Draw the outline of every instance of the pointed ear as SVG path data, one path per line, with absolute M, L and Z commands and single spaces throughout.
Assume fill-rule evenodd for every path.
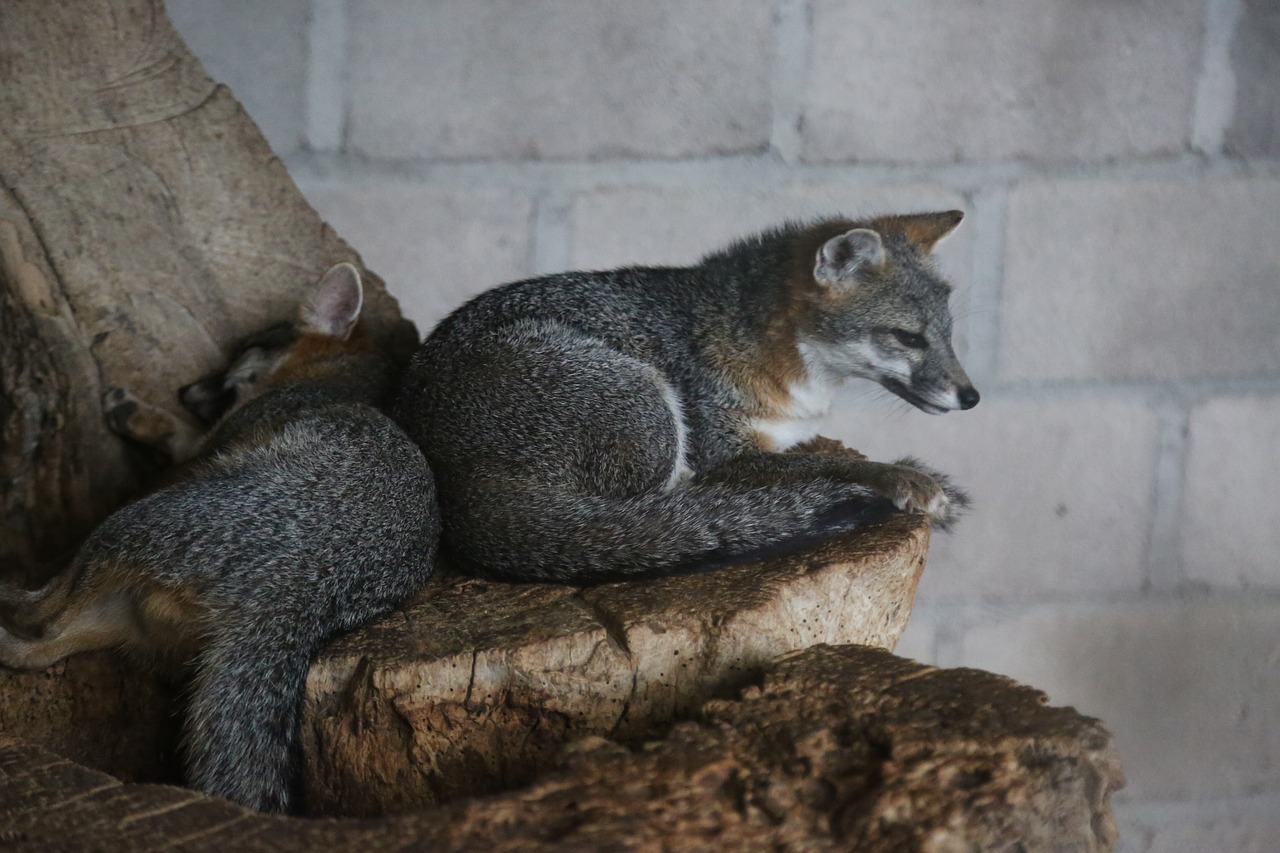
M 859 274 L 867 268 L 881 266 L 886 259 L 881 236 L 875 231 L 859 227 L 833 238 L 822 245 L 817 253 L 813 277 L 820 283 L 833 288 L 843 287 L 847 288 L 856 283 Z
M 302 306 L 301 319 L 304 330 L 330 337 L 347 339 L 359 317 L 363 301 L 363 288 L 358 270 L 351 263 L 339 263 L 328 269 L 320 279 L 307 302 Z
M 932 250 L 936 243 L 953 231 L 960 223 L 964 216 L 963 211 L 956 210 L 942 212 L 906 215 L 899 218 L 905 238 L 923 251 L 927 252 Z

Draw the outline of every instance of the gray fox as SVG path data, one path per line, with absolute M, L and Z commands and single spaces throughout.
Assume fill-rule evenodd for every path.
M 192 460 L 176 469 L 171 483 L 117 511 L 95 529 L 65 570 L 40 590 L 0 589 L 0 664 L 38 670 L 79 651 L 120 647 L 150 662 L 175 667 L 195 663 L 183 738 L 187 774 L 193 787 L 263 811 L 285 811 L 297 805 L 298 722 L 309 663 L 324 640 L 388 612 L 421 587 L 432 569 L 439 529 L 433 481 L 421 452 L 374 404 L 388 391 L 396 365 L 377 349 L 359 320 L 364 290 L 355 266 L 339 263 L 322 276 L 296 323 L 275 327 L 249 340 L 228 370 L 181 390 L 182 399 L 193 412 L 218 424 L 197 445 L 195 430 L 119 391 L 108 392 L 109 418 L 116 430 Z
M 479 295 L 443 320 L 410 361 L 389 411 L 425 451 L 436 478 L 443 520 L 443 546 L 461 569 L 496 578 L 590 583 L 695 570 L 758 557 L 854 528 L 898 510 L 926 513 L 945 529 L 968 501 L 946 478 L 910 458 L 885 465 L 800 450 L 829 409 L 835 389 L 849 377 L 869 378 L 927 413 L 972 408 L 980 399 L 952 350 L 948 286 L 934 270 L 929 251 L 963 219 L 960 210 L 855 221 L 840 219 L 789 225 L 735 243 L 688 268 L 628 268 L 605 272 L 571 272 L 503 285 Z

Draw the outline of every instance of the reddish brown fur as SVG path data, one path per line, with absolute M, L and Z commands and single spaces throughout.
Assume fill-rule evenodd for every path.
M 937 242 L 953 230 L 963 218 L 963 211 L 954 210 L 938 213 L 914 214 L 878 217 L 868 226 L 882 234 L 891 233 L 899 233 L 923 252 L 930 252 Z
M 796 238 L 792 253 L 792 267 L 787 276 L 786 289 L 790 296 L 782 310 L 770 319 L 764 338 L 752 353 L 721 353 L 724 369 L 749 396 L 756 407 L 755 415 L 768 418 L 781 415 L 791 402 L 791 386 L 804 379 L 804 367 L 797 345 L 799 335 L 810 312 L 823 301 L 833 298 L 831 293 L 816 282 L 812 274 L 818 249 L 828 240 L 858 225 L 845 219 L 828 222 L 804 232 Z
M 76 576 L 74 567 L 24 608 L 21 633 L 0 634 L 0 661 L 26 668 L 42 668 L 70 655 L 103 648 L 117 647 L 144 654 L 174 668 L 191 659 L 200 650 L 206 618 L 195 591 L 187 586 L 163 586 L 147 576 L 139 567 L 122 561 L 96 565 L 93 574 L 78 588 L 70 579 Z
M 273 372 L 268 384 L 307 379 L 317 379 L 331 375 L 332 368 L 327 363 L 345 354 L 373 352 L 373 343 L 365 332 L 362 323 L 358 323 L 345 340 L 310 332 L 303 332 L 289 348 L 279 367 Z

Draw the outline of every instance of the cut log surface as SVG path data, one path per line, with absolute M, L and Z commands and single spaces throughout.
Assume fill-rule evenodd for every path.
M 928 527 L 919 516 L 901 516 L 796 556 L 697 575 L 579 589 L 546 585 L 515 586 L 460 578 L 433 582 L 408 609 L 339 641 L 323 653 L 310 672 L 304 730 L 309 809 L 320 814 L 372 815 L 417 808 L 459 796 L 479 794 L 528 782 L 564 740 L 603 734 L 629 743 L 696 710 L 705 701 L 756 679 L 774 656 L 821 643 L 855 643 L 892 649 L 905 626 L 928 547 Z
M 515 851 L 520 850 L 927 850 L 1054 849 L 1087 851 L 1111 849 L 1116 837 L 1108 796 L 1123 780 L 1103 725 L 1068 708 L 1046 707 L 1043 694 L 987 672 L 922 666 L 873 648 L 819 646 L 779 658 L 760 681 L 734 698 L 705 703 L 698 720 L 679 723 L 663 737 L 630 748 L 600 737 L 585 738 L 561 750 L 528 787 L 411 814 L 372 819 L 294 819 L 263 816 L 174 787 L 124 784 L 20 741 L 0 737 L 0 845 L 12 850 L 353 851 L 404 849 Z

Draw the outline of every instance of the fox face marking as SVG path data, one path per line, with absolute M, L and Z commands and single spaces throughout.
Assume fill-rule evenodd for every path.
M 955 212 L 881 218 L 869 228 L 854 228 L 825 241 L 816 252 L 812 277 L 818 294 L 806 328 L 801 329 L 800 348 L 808 371 L 837 383 L 848 377 L 868 378 L 925 412 L 936 414 L 975 407 L 980 397 L 957 358 L 951 344 L 952 323 L 949 305 L 950 287 L 936 272 L 927 251 L 958 224 L 962 214 Z

